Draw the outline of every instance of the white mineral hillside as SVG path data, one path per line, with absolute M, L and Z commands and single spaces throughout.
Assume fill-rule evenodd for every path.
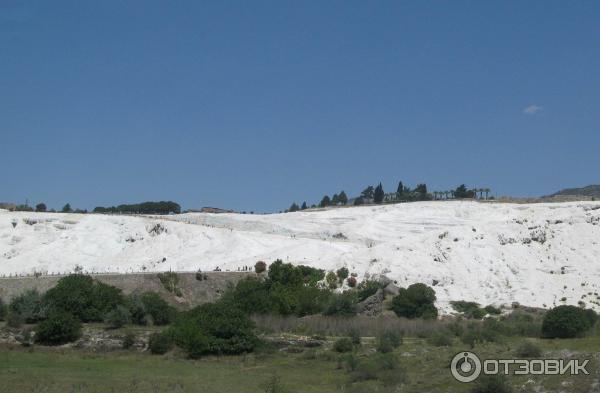
M 253 266 L 258 259 L 270 262 L 276 259 L 332 270 L 345 266 L 361 278 L 383 274 L 404 286 L 420 281 L 435 287 L 440 306 L 447 310 L 450 299 L 476 301 L 483 305 L 519 303 L 530 306 L 549 307 L 563 303 L 576 304 L 581 301 L 600 310 L 600 202 L 538 204 L 511 204 L 450 201 L 342 208 L 328 210 L 267 215 L 211 214 L 196 213 L 164 217 L 144 217 L 12 212 L 0 211 L 0 274 L 70 272 L 78 266 L 89 272 L 167 271 L 188 271 L 221 269 L 235 271 L 244 266 Z

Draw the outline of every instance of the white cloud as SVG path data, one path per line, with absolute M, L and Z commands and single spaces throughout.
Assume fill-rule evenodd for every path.
M 528 106 L 523 109 L 522 113 L 528 115 L 534 115 L 538 113 L 543 110 L 543 107 L 535 104 L 533 104 Z

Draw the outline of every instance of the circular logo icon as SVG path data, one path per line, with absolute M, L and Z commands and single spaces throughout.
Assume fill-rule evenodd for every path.
M 473 352 L 460 352 L 455 355 L 452 360 L 450 366 L 453 377 L 458 381 L 466 383 L 474 381 L 481 374 L 482 367 L 480 359 Z

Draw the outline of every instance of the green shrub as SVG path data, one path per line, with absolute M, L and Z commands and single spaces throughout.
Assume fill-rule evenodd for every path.
M 411 285 L 407 288 L 400 288 L 398 295 L 393 298 L 391 308 L 399 316 L 409 318 L 418 318 L 433 319 L 437 318 L 438 312 L 437 308 L 433 305 L 436 299 L 435 291 L 430 287 L 421 283 Z
M 336 274 L 339 281 L 341 284 L 349 275 L 349 271 L 346 267 L 342 267 L 336 271 Z
M 485 307 L 484 310 L 487 314 L 494 315 L 500 315 L 502 311 L 501 310 L 500 308 L 494 307 L 493 305 L 489 305 Z
M 284 263 L 280 260 L 277 260 L 269 266 L 268 273 L 268 280 L 273 283 L 278 283 L 284 286 L 288 287 L 301 286 L 304 282 L 304 277 L 303 273 L 301 269 L 293 265 L 288 263 Z
M 336 340 L 333 345 L 333 350 L 337 352 L 343 353 L 344 352 L 351 352 L 353 349 L 353 345 L 352 341 L 348 338 L 341 338 L 337 340 Z
M 62 278 L 58 281 L 57 285 L 46 292 L 44 299 L 48 306 L 50 312 L 64 312 L 69 313 L 78 318 L 84 322 L 95 322 L 102 321 L 104 316 L 118 305 L 123 304 L 124 300 L 121 290 L 115 287 L 93 280 L 90 276 L 75 274 Z
M 62 312 L 50 314 L 47 319 L 39 323 L 36 330 L 35 341 L 40 344 L 49 345 L 60 345 L 75 341 L 81 336 L 81 323 L 77 318 L 70 314 Z
M 323 269 L 319 269 L 303 265 L 300 265 L 295 268 L 300 270 L 303 280 L 304 284 L 312 286 L 316 286 L 318 282 L 323 280 L 325 277 L 325 272 Z
M 532 358 L 540 358 L 542 354 L 541 348 L 530 340 L 526 340 L 521 343 L 516 349 L 515 353 L 517 357 Z
M 14 298 L 9 305 L 9 311 L 13 314 L 17 314 L 21 316 L 24 322 L 29 323 L 35 323 L 46 318 L 47 314 L 46 306 L 44 304 L 42 295 L 36 290 L 32 289 Z
M 154 354 L 161 355 L 166 353 L 173 348 L 173 342 L 171 336 L 164 332 L 162 333 L 154 333 L 150 336 L 149 341 L 149 348 L 151 353 Z
M 122 347 L 124 349 L 129 349 L 134 346 L 136 339 L 136 337 L 134 333 L 132 332 L 127 332 L 123 338 Z
M 258 339 L 254 333 L 254 324 L 244 312 L 225 302 L 216 302 L 218 303 L 205 304 L 183 313 L 180 316 L 170 329 L 169 333 L 177 345 L 188 352 L 189 356 L 195 358 L 208 354 L 236 354 L 253 351 L 258 343 Z
M 453 342 L 452 336 L 447 332 L 439 331 L 432 333 L 431 335 L 428 339 L 428 342 L 432 345 L 437 347 L 452 346 Z
M 482 374 L 475 382 L 475 386 L 471 389 L 470 393 L 511 393 L 513 390 L 505 376 L 501 374 L 497 374 L 489 375 Z
M 166 302 L 158 293 L 152 292 L 145 292 L 141 294 L 134 292 L 128 296 L 125 303 L 130 313 L 132 322 L 139 325 L 166 325 L 170 323 L 174 320 L 176 313 L 175 309 Z
M 502 327 L 502 334 L 509 336 L 530 337 L 539 337 L 541 333 L 541 326 L 542 322 L 540 318 L 524 311 L 515 310 L 511 313 L 502 317 L 499 321 Z
M 313 286 L 302 286 L 294 291 L 295 300 L 296 307 L 294 311 L 295 314 L 300 317 L 308 315 L 318 314 L 324 311 L 329 302 L 330 298 L 332 295 L 330 291 L 321 289 Z
M 561 305 L 550 310 L 545 314 L 542 324 L 542 333 L 545 338 L 571 338 L 580 336 L 592 327 L 592 321 L 589 313 L 582 309 L 574 306 Z
M 258 274 L 265 272 L 267 268 L 267 264 L 266 263 L 262 261 L 258 261 L 255 265 L 255 272 Z
M 4 321 L 6 317 L 8 309 L 8 307 L 4 302 L 2 298 L 0 298 L 0 321 Z
M 349 337 L 352 342 L 352 344 L 357 346 L 361 344 L 361 338 L 360 331 L 357 329 L 351 329 L 348 333 Z
M 375 294 L 378 290 L 382 288 L 382 284 L 378 281 L 372 280 L 363 281 L 358 285 L 357 290 L 358 301 L 360 302 Z
M 463 343 L 468 345 L 473 349 L 477 344 L 489 342 L 497 342 L 501 341 L 501 337 L 500 328 L 502 327 L 497 321 L 491 320 L 486 320 L 481 324 L 473 324 L 469 325 L 460 338 Z
M 372 380 L 377 380 L 380 369 L 378 364 L 374 361 L 370 359 L 366 359 L 359 362 L 355 369 L 351 373 L 351 380 L 354 382 L 360 382 Z
M 326 315 L 330 315 L 351 316 L 356 315 L 356 307 L 357 299 L 355 293 L 349 291 L 339 294 L 332 294 L 326 307 L 322 314 Z
M 488 313 L 484 309 L 480 308 L 479 304 L 475 302 L 461 301 L 450 301 L 452 307 L 457 311 L 463 313 L 466 318 L 475 319 L 481 319 Z
M 6 324 L 8 327 L 15 328 L 19 328 L 25 323 L 25 319 L 19 314 L 15 312 L 9 310 L 6 317 Z
M 388 353 L 392 352 L 396 348 L 397 348 L 402 344 L 403 340 L 401 334 L 395 331 L 388 330 L 383 332 L 380 336 L 377 337 L 377 341 L 376 350 L 381 353 Z
M 338 285 L 338 279 L 335 272 L 328 272 L 325 277 L 327 284 L 330 289 L 336 289 Z
M 356 355 L 352 353 L 347 353 L 347 354 L 340 356 L 339 360 L 340 364 L 345 366 L 346 370 L 351 371 L 355 371 L 359 365 L 359 361 Z
M 122 305 L 118 305 L 112 310 L 108 312 L 105 316 L 104 321 L 108 326 L 109 328 L 113 329 L 117 329 L 122 327 L 130 323 L 131 323 L 131 315 L 128 309 Z

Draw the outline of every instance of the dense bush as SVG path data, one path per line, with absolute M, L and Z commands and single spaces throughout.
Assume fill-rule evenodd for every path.
M 35 341 L 38 343 L 46 345 L 60 345 L 75 341 L 81 336 L 81 322 L 74 316 L 64 312 L 57 312 L 49 315 L 47 319 L 39 323 L 36 330 Z
M 45 299 L 50 311 L 55 312 L 66 312 L 70 313 L 84 322 L 101 321 L 106 314 L 117 306 L 124 303 L 124 299 L 120 289 L 97 281 L 86 275 L 81 275 L 75 274 L 62 278 L 58 281 L 57 285 L 46 292 Z
M 523 341 L 517 348 L 515 352 L 516 356 L 523 358 L 540 358 L 542 354 L 541 348 L 530 340 Z
M 131 323 L 131 314 L 127 308 L 121 305 L 118 305 L 112 310 L 108 312 L 105 316 L 104 321 L 108 326 L 109 328 L 116 329 L 120 328 L 130 323 Z
M 167 303 L 158 293 L 152 292 L 146 292 L 141 294 L 134 292 L 126 298 L 126 305 L 130 313 L 132 322 L 139 325 L 166 325 L 170 323 L 174 320 L 176 312 L 174 308 Z
M 436 299 L 435 291 L 430 287 L 421 283 L 411 285 L 407 288 L 400 288 L 399 294 L 392 299 L 392 310 L 399 316 L 409 318 L 418 318 L 433 319 L 437 318 L 438 312 L 437 308 L 433 305 Z
M 267 264 L 266 263 L 262 261 L 258 261 L 255 265 L 255 272 L 258 274 L 265 272 L 267 268 Z
M 232 307 L 236 307 L 249 314 L 263 314 L 270 313 L 286 315 L 293 314 L 302 316 L 320 313 L 324 310 L 330 296 L 330 292 L 317 287 L 317 282 L 322 279 L 323 271 L 305 266 L 296 267 L 290 264 L 285 264 L 278 260 L 269 267 L 269 274 L 266 280 L 254 277 L 248 278 L 240 281 L 224 295 L 223 300 Z
M 149 349 L 152 354 L 160 354 L 158 355 L 164 354 L 169 351 L 173 347 L 173 343 L 172 339 L 170 335 L 164 332 L 160 333 L 153 333 L 149 338 Z
M 47 308 L 43 301 L 42 295 L 36 290 L 32 289 L 33 290 L 28 290 L 24 293 L 14 298 L 9 305 L 9 313 L 18 315 L 27 323 L 35 323 L 46 318 L 47 314 Z
M 545 314 L 542 324 L 542 333 L 545 338 L 571 338 L 580 336 L 592 327 L 596 317 L 595 313 L 573 306 L 562 305 L 552 309 Z
M 336 274 L 341 284 L 349 275 L 349 271 L 346 267 L 342 267 L 336 271 Z
M 253 351 L 259 341 L 253 331 L 254 325 L 245 312 L 231 306 L 226 302 L 218 302 L 199 306 L 187 312 L 182 313 L 173 326 L 169 329 L 169 333 L 176 344 L 188 352 L 189 357 L 196 358 L 208 354 L 235 354 Z
M 8 309 L 8 307 L 4 302 L 2 298 L 0 298 L 0 321 L 1 321 L 5 320 Z
M 356 315 L 356 308 L 357 298 L 355 293 L 350 291 L 345 292 L 340 294 L 332 294 L 326 307 L 322 314 L 326 315 L 330 315 L 351 316 Z
M 378 281 L 372 280 L 365 280 L 360 283 L 357 288 L 358 296 L 358 301 L 360 302 L 375 294 L 378 290 L 382 288 L 382 284 Z
M 350 338 L 340 338 L 340 339 L 336 340 L 333 345 L 333 350 L 337 352 L 343 353 L 344 352 L 351 352 L 353 349 L 353 344 Z

